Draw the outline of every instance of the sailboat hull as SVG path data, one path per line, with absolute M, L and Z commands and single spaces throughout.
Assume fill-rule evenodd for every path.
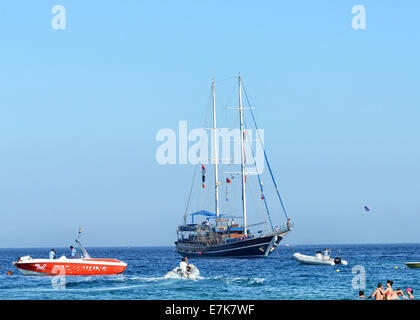
M 201 246 L 193 243 L 178 241 L 176 243 L 176 252 L 183 256 L 192 257 L 204 257 L 208 258 L 215 257 L 262 257 L 267 256 L 274 252 L 279 243 L 283 239 L 283 235 L 269 235 L 255 238 L 239 240 L 234 242 L 219 245 Z

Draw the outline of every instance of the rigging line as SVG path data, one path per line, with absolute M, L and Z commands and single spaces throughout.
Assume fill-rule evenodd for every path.
M 190 202 L 192 193 L 193 192 L 193 188 L 195 183 L 195 178 L 197 171 L 198 166 L 195 166 L 194 172 L 193 175 L 193 179 L 192 181 L 189 195 L 186 208 L 184 215 L 184 224 L 186 224 L 186 220 L 187 214 L 189 207 Z
M 212 90 L 211 86 L 210 86 L 208 94 L 207 105 L 204 112 L 202 113 L 203 117 L 200 121 L 203 127 L 209 127 L 208 119 L 208 115 L 210 111 L 211 108 L 209 107 L 211 104 L 212 94 Z M 186 211 L 184 215 L 184 220 L 186 220 L 186 218 L 189 207 L 190 202 L 195 185 L 195 180 L 197 169 L 200 166 L 197 164 L 198 165 L 194 165 L 194 172 L 189 197 L 188 199 Z M 198 205 L 197 210 L 202 208 L 203 204 L 203 197 L 202 192 L 200 192 L 198 198 Z M 201 187 L 201 182 L 200 185 Z
M 231 119 L 231 117 L 228 117 L 227 110 L 230 103 L 234 94 L 235 91 L 236 93 L 237 86 L 236 81 L 232 88 L 232 90 L 228 99 L 227 99 L 223 109 L 224 109 L 224 114 L 223 112 L 224 117 L 223 120 L 230 120 L 230 124 L 229 121 L 225 121 L 227 125 L 233 127 L 233 123 L 237 123 L 238 120 L 239 122 L 239 119 Z M 235 122 L 233 122 L 234 120 Z
M 263 198 L 267 214 L 272 229 L 274 232 L 274 229 L 271 218 L 270 213 L 267 202 L 266 201 L 266 197 L 264 193 L 262 182 L 258 170 L 256 163 L 255 164 L 255 168 L 257 175 L 261 193 Z M 251 151 L 254 162 L 256 161 L 255 158 L 254 152 L 250 141 L 248 141 Z
M 199 124 L 204 128 L 206 128 L 210 126 L 208 118 L 210 117 L 208 116 L 211 109 L 210 107 L 212 98 L 212 90 L 210 85 L 207 102 L 205 109 L 204 107 L 202 112 L 201 114 L 201 118 L 199 120 Z
M 263 199 L 258 195 L 261 193 L 260 189 L 257 184 L 258 184 L 258 180 L 251 178 L 253 179 L 249 179 L 249 183 L 248 188 L 249 189 L 251 194 L 256 196 L 253 197 L 256 198 L 253 202 L 250 202 L 250 207 L 252 204 L 253 211 L 255 211 L 255 218 L 256 216 L 258 220 L 264 220 L 270 227 L 269 219 L 270 221 L 270 217 L 265 206 L 262 202 Z
M 276 190 L 277 195 L 281 204 L 283 211 L 285 215 L 286 219 L 289 219 L 282 199 L 279 192 L 278 187 L 271 169 L 268 159 L 265 149 L 264 145 L 262 143 L 260 135 L 258 131 L 258 127 L 252 110 L 250 106 L 250 102 L 248 98 L 248 96 L 244 87 L 243 87 L 245 95 L 248 105 L 250 108 L 251 115 L 255 126 L 257 130 L 257 132 L 261 145 L 262 145 L 265 159 L 268 168 L 274 185 Z

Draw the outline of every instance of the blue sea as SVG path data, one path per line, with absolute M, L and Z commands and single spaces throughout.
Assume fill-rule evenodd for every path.
M 117 258 L 129 264 L 124 274 L 110 276 L 68 276 L 57 281 L 57 277 L 24 276 L 11 264 L 20 256 L 29 255 L 35 258 L 47 258 L 50 248 L 0 249 L 0 300 L 11 299 L 27 299 L 36 300 L 43 299 L 66 300 L 92 299 L 96 300 L 141 299 L 175 300 L 180 299 L 253 299 L 299 299 L 356 299 L 365 277 L 366 295 L 370 295 L 379 282 L 384 283 L 389 279 L 394 281 L 394 289 L 413 288 L 415 298 L 420 286 L 420 269 L 409 269 L 404 265 L 404 261 L 420 261 L 420 244 L 390 244 L 388 245 L 356 245 L 280 246 L 277 251 L 267 258 L 246 258 L 190 259 L 190 263 L 196 265 L 200 271 L 200 278 L 196 280 L 163 278 L 165 274 L 179 264 L 181 257 L 173 251 L 174 247 L 149 247 L 87 248 L 91 256 L 97 258 Z M 347 266 L 321 266 L 303 265 L 292 259 L 292 254 L 296 252 L 311 255 L 325 247 L 340 250 L 341 257 L 349 262 Z M 68 253 L 68 248 L 56 248 L 58 256 Z M 6 275 L 7 271 L 12 271 L 14 275 Z M 338 251 L 333 251 L 332 256 L 336 256 Z

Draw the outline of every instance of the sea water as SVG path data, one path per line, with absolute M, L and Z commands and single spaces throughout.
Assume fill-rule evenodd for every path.
M 68 276 L 63 278 L 39 276 L 22 276 L 12 263 L 18 257 L 29 255 L 35 258 L 47 258 L 50 248 L 0 249 L 0 299 L 71 299 L 104 299 L 162 299 L 166 300 L 185 299 L 321 299 L 356 299 L 359 291 L 364 289 L 367 296 L 371 294 L 379 282 L 384 283 L 389 279 L 394 281 L 393 289 L 413 288 L 415 298 L 420 291 L 420 269 L 409 269 L 404 265 L 404 261 L 420 261 L 420 245 L 412 244 L 395 244 L 381 245 L 354 245 L 280 246 L 277 251 L 267 258 L 193 258 L 189 259 L 200 271 L 200 277 L 195 280 L 164 278 L 165 274 L 179 264 L 181 257 L 175 252 L 173 247 L 151 247 L 87 248 L 91 256 L 97 258 L 116 258 L 129 264 L 124 274 L 108 276 Z M 325 266 L 305 265 L 293 260 L 292 254 L 296 252 L 312 255 L 326 247 L 333 249 L 332 257 L 338 256 L 338 248 L 341 258 L 349 262 L 347 266 Z M 68 248 L 56 248 L 58 257 L 68 253 Z M 7 271 L 12 271 L 14 275 L 7 275 Z

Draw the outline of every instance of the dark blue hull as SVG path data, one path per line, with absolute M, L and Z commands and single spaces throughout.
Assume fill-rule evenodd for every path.
M 175 251 L 183 256 L 192 257 L 204 257 L 208 258 L 215 257 L 262 257 L 267 256 L 274 252 L 277 246 L 283 238 L 281 235 L 269 235 L 255 238 L 239 240 L 229 243 L 216 245 L 204 246 L 197 244 L 187 242 L 177 241 Z

